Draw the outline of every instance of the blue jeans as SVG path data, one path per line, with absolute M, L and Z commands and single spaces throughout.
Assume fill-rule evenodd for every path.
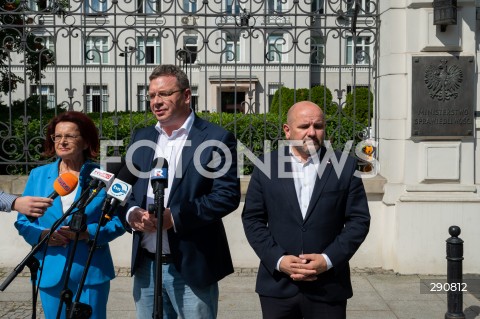
M 204 288 L 192 287 L 187 285 L 173 264 L 162 264 L 162 277 L 163 281 L 162 290 L 163 312 L 163 319 L 215 319 L 218 311 L 218 298 L 219 296 L 218 283 L 216 283 Z M 133 284 L 133 295 L 136 307 L 136 311 L 137 319 L 152 319 L 154 302 L 155 262 L 147 257 L 140 257 L 142 258 L 135 272 Z

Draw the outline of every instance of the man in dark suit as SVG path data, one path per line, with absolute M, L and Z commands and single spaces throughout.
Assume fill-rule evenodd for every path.
M 155 282 L 155 260 L 157 228 L 157 219 L 145 209 L 155 200 L 149 178 L 139 178 L 132 188 L 132 195 L 126 206 L 125 222 L 133 231 L 132 274 L 134 278 L 133 293 L 137 311 L 137 318 L 151 319 L 154 303 L 154 284 L 162 285 L 163 318 L 216 318 L 218 305 L 218 281 L 234 271 L 222 218 L 236 209 L 240 200 L 240 187 L 237 171 L 236 139 L 233 134 L 196 116 L 190 108 L 191 92 L 187 76 L 178 66 L 162 65 L 154 69 L 150 77 L 148 94 L 151 110 L 158 121 L 157 125 L 137 130 L 133 135 L 127 153 L 127 159 L 131 154 L 133 163 L 137 164 L 142 172 L 149 172 L 152 168 L 152 162 L 157 158 L 165 158 L 168 163 L 168 184 L 165 190 L 165 207 L 162 225 L 162 257 L 162 282 Z
M 362 180 L 354 175 L 357 162 L 350 156 L 343 162 L 339 153 L 327 150 L 323 144 L 325 125 L 324 113 L 316 104 L 304 100 L 292 106 L 287 115 L 287 123 L 283 127 L 289 145 L 266 155 L 271 157 L 271 164 L 268 169 L 258 166 L 254 169 L 246 196 L 242 219 L 247 239 L 260 259 L 256 288 L 261 303 L 263 318 L 305 319 L 335 319 L 346 318 L 346 302 L 353 295 L 350 277 L 349 261 L 364 240 L 369 230 L 370 216 Z

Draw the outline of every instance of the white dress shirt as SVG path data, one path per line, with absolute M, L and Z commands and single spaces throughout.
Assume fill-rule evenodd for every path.
M 293 153 L 291 145 L 289 151 L 291 162 L 293 179 L 295 187 L 297 199 L 302 213 L 303 219 L 305 219 L 306 215 L 311 199 L 315 182 L 317 178 L 317 173 L 320 163 L 319 159 L 315 160 L 310 156 L 306 162 L 302 162 L 302 160 Z M 328 255 L 322 253 L 327 263 L 327 270 L 333 267 Z M 283 256 L 278 260 L 276 269 L 280 271 L 280 263 L 284 256 Z M 304 253 L 311 253 L 309 252 L 301 252 Z
M 173 182 L 176 168 L 189 133 L 194 121 L 194 114 L 192 111 L 187 119 L 179 129 L 173 131 L 169 137 L 163 129 L 158 121 L 155 127 L 159 133 L 158 141 L 157 141 L 154 158 L 162 157 L 168 162 L 168 184 L 165 189 L 164 200 L 164 205 L 168 202 L 171 186 Z M 156 252 L 156 232 L 144 232 L 141 245 L 148 251 L 154 253 Z M 169 254 L 170 250 L 168 238 L 166 230 L 162 230 L 162 254 Z M 154 202 L 154 196 L 151 183 L 149 180 L 147 192 L 146 207 Z M 131 207 L 127 213 L 127 222 L 130 213 L 135 207 Z

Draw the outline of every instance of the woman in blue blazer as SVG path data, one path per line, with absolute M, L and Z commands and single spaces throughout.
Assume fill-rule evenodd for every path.
M 47 138 L 45 142 L 45 155 L 58 157 L 55 162 L 33 169 L 29 176 L 23 195 L 46 197 L 53 192 L 53 184 L 59 175 L 68 172 L 78 176 L 78 185 L 72 193 L 57 197 L 42 217 L 30 221 L 26 216 L 19 214 L 15 226 L 19 232 L 30 245 L 34 246 L 45 236 L 47 236 L 52 226 L 70 207 L 87 187 L 91 179 L 90 174 L 99 165 L 90 160 L 98 155 L 99 143 L 97 130 L 92 120 L 82 113 L 74 111 L 63 113 L 51 120 L 47 128 Z M 56 318 L 66 274 L 66 267 L 70 251 L 73 247 L 76 232 L 68 227 L 69 217 L 55 231 L 50 237 L 46 247 L 42 247 L 35 256 L 41 263 L 38 280 L 42 305 L 46 319 Z M 96 246 L 81 294 L 80 303 L 91 305 L 93 312 L 91 318 L 106 318 L 106 308 L 110 286 L 110 281 L 115 277 L 113 263 L 108 243 L 124 233 L 125 231 L 120 221 L 116 216 L 104 226 L 100 226 Z M 68 281 L 68 287 L 75 295 L 83 273 L 89 252 L 89 241 L 93 239 L 99 225 L 102 205 L 106 195 L 104 189 L 85 207 L 86 223 L 86 230 L 79 233 L 79 237 Z M 66 317 L 65 304 L 63 304 L 61 319 Z

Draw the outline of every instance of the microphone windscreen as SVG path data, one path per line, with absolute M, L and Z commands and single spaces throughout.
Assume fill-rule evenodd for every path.
M 76 187 L 78 182 L 78 179 L 74 174 L 67 172 L 62 174 L 54 181 L 53 187 L 55 191 L 58 195 L 63 196 L 70 194 Z
M 138 176 L 129 170 L 129 165 L 125 165 L 122 167 L 117 175 L 117 179 L 118 179 L 128 184 L 133 185 L 134 185 L 138 178 Z M 129 163 L 130 164 L 134 166 L 137 170 L 137 171 L 141 171 L 137 164 Z
M 152 168 L 150 172 L 150 180 L 152 184 L 152 186 L 157 183 L 160 182 L 166 186 L 166 184 L 168 180 L 168 163 L 166 159 L 159 157 L 154 159 L 152 163 Z
M 107 162 L 106 165 L 105 170 L 110 173 L 114 174 L 116 176 L 118 175 L 120 171 L 125 165 L 125 158 L 123 157 L 121 157 L 121 161 L 119 162 Z
M 157 157 L 152 161 L 151 170 L 155 169 L 156 168 L 163 168 L 168 169 L 168 164 L 167 160 L 161 157 Z

